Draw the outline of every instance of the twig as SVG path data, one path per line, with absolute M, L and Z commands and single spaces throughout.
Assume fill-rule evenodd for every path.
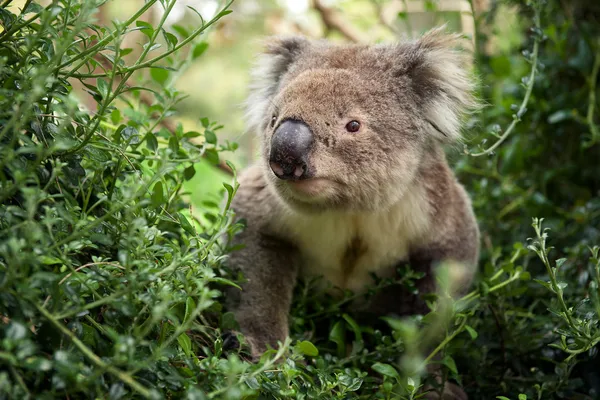
M 433 357 L 439 352 L 459 334 L 464 331 L 464 328 L 466 324 L 466 318 L 463 318 L 462 322 L 461 323 L 458 328 L 456 328 L 452 334 L 447 336 L 429 355 L 423 362 L 423 364 L 426 364 L 430 362 Z
M 598 128 L 594 122 L 594 114 L 596 103 L 596 88 L 598 73 L 600 69 L 600 51 L 596 53 L 592 71 L 591 75 L 589 79 L 590 86 L 588 106 L 586 120 L 589 126 L 592 136 L 592 140 L 588 143 L 588 147 L 600 140 L 600 132 Z
M 320 15 L 325 27 L 329 30 L 335 30 L 342 34 L 347 39 L 358 44 L 363 41 L 361 33 L 356 29 L 345 21 L 342 18 L 335 10 L 322 4 L 321 0 L 313 0 L 313 7 Z
M 540 19 L 539 4 L 534 7 L 534 18 L 535 26 L 533 51 L 531 61 L 532 68 L 527 83 L 526 92 L 522 102 L 517 112 L 513 117 L 513 120 L 506 130 L 493 145 L 481 152 L 469 154 L 474 157 L 476 157 L 490 154 L 504 142 L 512 132 L 517 124 L 525 112 L 533 89 L 538 63 L 539 45 L 542 39 L 540 29 Z

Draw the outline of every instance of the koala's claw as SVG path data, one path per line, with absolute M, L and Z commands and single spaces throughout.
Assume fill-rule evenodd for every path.
M 231 351 L 238 350 L 241 348 L 241 344 L 237 337 L 236 333 L 232 331 L 227 331 L 222 334 L 221 338 L 223 342 L 223 343 L 222 347 L 224 351 Z

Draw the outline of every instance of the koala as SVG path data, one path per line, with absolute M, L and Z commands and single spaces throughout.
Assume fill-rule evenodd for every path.
M 245 219 L 245 229 L 233 238 L 233 243 L 245 245 L 230 255 L 228 264 L 246 277 L 245 282 L 228 296 L 238 323 L 255 357 L 288 337 L 288 316 L 295 284 L 299 279 L 320 276 L 337 288 L 358 293 L 366 291 L 373 282 L 373 275 L 394 279 L 399 263 L 409 263 L 413 269 L 425 272 L 426 277 L 417 282 L 419 293 L 432 292 L 435 286 L 432 268 L 444 261 L 454 261 L 461 265 L 459 288 L 466 291 L 476 271 L 479 249 L 479 230 L 468 195 L 449 167 L 442 146 L 460 141 L 463 116 L 478 107 L 474 92 L 475 80 L 470 77 L 466 52 L 459 49 L 461 37 L 439 28 L 428 32 L 416 40 L 392 44 L 341 44 L 295 36 L 270 38 L 253 71 L 253 81 L 247 103 L 248 126 L 260 136 L 260 157 L 256 163 L 241 172 L 238 179 L 240 186 L 231 206 L 237 218 Z M 391 287 L 359 306 L 377 315 L 423 313 L 428 311 L 423 299 L 398 287 Z

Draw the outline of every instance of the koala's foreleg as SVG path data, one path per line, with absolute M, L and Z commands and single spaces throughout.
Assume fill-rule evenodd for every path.
M 298 269 L 296 251 L 293 247 L 276 239 L 246 232 L 237 239 L 247 247 L 233 253 L 229 264 L 243 273 L 245 281 L 241 286 L 242 290 L 236 288 L 230 289 L 231 296 L 234 300 L 232 307 L 241 331 L 250 347 L 253 359 L 257 359 L 268 347 L 277 348 L 277 341 L 284 341 L 288 335 L 288 317 Z

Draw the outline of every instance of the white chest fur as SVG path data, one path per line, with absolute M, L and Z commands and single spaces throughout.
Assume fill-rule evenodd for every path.
M 285 225 L 298 245 L 303 256 L 301 276 L 322 276 L 339 288 L 360 291 L 373 282 L 369 274 L 374 273 L 380 277 L 391 276 L 394 271 L 393 267 L 400 261 L 407 258 L 411 244 L 420 239 L 430 227 L 428 203 L 421 188 L 415 188 L 404 195 L 401 201 L 384 212 L 368 213 L 328 212 L 316 215 L 299 214 L 291 212 L 284 215 Z

